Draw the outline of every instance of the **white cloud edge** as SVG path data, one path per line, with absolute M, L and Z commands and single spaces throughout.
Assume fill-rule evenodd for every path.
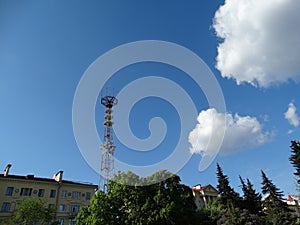
M 299 117 L 296 112 L 297 110 L 296 106 L 294 104 L 292 100 L 288 105 L 288 109 L 287 110 L 284 114 L 285 119 L 289 122 L 289 124 L 295 127 L 295 128 L 299 126 L 300 122 L 299 121 Z M 290 129 L 289 133 L 292 133 Z
M 219 113 L 214 107 L 206 110 L 202 110 L 197 118 L 198 122 L 194 129 L 189 133 L 189 141 L 191 145 L 190 151 L 192 154 L 211 155 L 215 154 L 217 150 L 219 154 L 224 155 L 230 154 L 241 150 L 253 148 L 263 145 L 270 140 L 273 135 L 273 132 L 263 132 L 263 126 L 255 117 L 245 116 L 241 116 L 236 113 L 234 115 L 230 113 Z M 217 142 L 223 139 L 220 148 Z M 222 132 L 222 127 L 225 128 L 225 136 Z
M 253 0 L 249 1 L 227 0 L 216 12 L 214 18 L 212 27 L 214 28 L 217 36 L 223 39 L 217 49 L 218 51 L 216 68 L 221 72 L 222 77 L 231 78 L 235 80 L 238 85 L 242 83 L 248 83 L 254 86 L 266 88 L 273 85 L 282 83 L 291 80 L 300 81 L 300 39 L 295 37 L 300 37 L 300 31 L 298 28 L 300 25 L 300 15 L 297 9 L 300 9 L 300 1 L 281 0 L 269 1 Z

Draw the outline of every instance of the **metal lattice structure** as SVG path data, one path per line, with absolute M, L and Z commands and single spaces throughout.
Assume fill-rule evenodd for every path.
M 104 122 L 104 141 L 102 145 L 101 144 L 102 157 L 101 162 L 100 181 L 99 188 L 104 192 L 108 191 L 107 190 L 108 181 L 113 177 L 114 173 L 114 161 L 113 154 L 114 156 L 115 147 L 113 141 L 113 129 L 112 127 L 113 123 L 112 118 L 113 120 L 113 114 L 112 116 L 113 111 L 112 109 L 118 102 L 117 98 L 113 96 L 106 96 L 101 98 L 101 104 L 105 106 L 106 107 L 105 111 Z

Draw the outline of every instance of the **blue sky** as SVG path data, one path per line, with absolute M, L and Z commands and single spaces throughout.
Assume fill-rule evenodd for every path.
M 99 176 L 82 156 L 74 137 L 72 121 L 72 107 L 77 86 L 88 68 L 96 59 L 112 49 L 127 43 L 146 40 L 158 40 L 175 43 L 188 49 L 198 55 L 207 65 L 213 73 L 221 88 L 225 99 L 227 120 L 231 121 L 228 127 L 220 153 L 205 171 L 200 172 L 198 168 L 202 153 L 209 154 L 211 149 L 206 145 L 209 137 L 215 140 L 220 137 L 215 133 L 205 136 L 209 130 L 216 131 L 218 125 L 222 126 L 222 117 L 215 117 L 216 124 L 205 123 L 210 120 L 212 114 L 222 116 L 222 112 L 212 111 L 203 92 L 188 75 L 172 66 L 155 62 L 143 62 L 125 67 L 111 76 L 105 85 L 113 87 L 117 94 L 124 87 L 137 79 L 148 76 L 160 76 L 177 83 L 190 95 L 196 107 L 199 118 L 186 115 L 178 115 L 174 106 L 163 99 L 155 97 L 147 97 L 138 102 L 132 109 L 128 120 L 134 134 L 140 138 L 146 138 L 151 134 L 147 126 L 152 117 L 162 117 L 168 128 L 165 139 L 156 149 L 148 152 L 137 152 L 129 148 L 116 138 L 114 143 L 117 147 L 115 156 L 120 160 L 138 166 L 149 165 L 164 159 L 173 151 L 180 133 L 180 117 L 187 117 L 193 124 L 193 131 L 198 138 L 186 137 L 187 149 L 181 149 L 188 152 L 194 143 L 193 154 L 188 162 L 179 172 L 182 182 L 190 186 L 200 183 L 216 185 L 216 163 L 218 162 L 229 177 L 232 185 L 239 191 L 238 175 L 251 180 L 259 191 L 261 186 L 260 169 L 264 170 L 270 179 L 286 193 L 295 193 L 295 181 L 293 177 L 293 169 L 288 160 L 290 153 L 290 140 L 300 140 L 298 110 L 300 106 L 299 84 L 300 72 L 299 53 L 300 19 L 295 9 L 300 8 L 290 1 L 276 1 L 272 6 L 258 1 L 225 1 L 210 1 L 206 3 L 195 1 L 88 1 L 25 1 L 21 2 L 0 0 L 0 101 L 1 105 L 0 118 L 0 147 L 1 151 L 0 164 L 3 168 L 9 163 L 13 164 L 11 172 L 15 174 L 34 174 L 41 177 L 50 177 L 59 170 L 64 170 L 64 179 L 90 182 L 98 184 Z M 103 108 L 97 100 L 94 117 L 99 137 L 103 135 L 102 125 L 104 113 Z M 120 102 L 129 104 L 129 99 L 119 99 L 120 104 L 115 107 L 115 113 L 122 111 Z M 179 98 L 180 104 L 184 106 L 185 102 Z

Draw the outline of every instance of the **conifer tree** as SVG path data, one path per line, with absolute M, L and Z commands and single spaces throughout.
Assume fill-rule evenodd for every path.
M 266 197 L 263 202 L 262 207 L 263 205 L 263 210 L 267 224 L 276 224 L 287 225 L 294 224 L 295 220 L 295 218 L 291 215 L 290 210 L 285 202 L 282 201 L 284 196 L 282 191 L 273 184 L 272 180 L 269 179 L 263 171 L 261 171 L 262 177 L 262 193 L 266 195 Z
M 236 207 L 240 207 L 241 203 L 241 199 L 238 193 L 234 191 L 234 189 L 230 186 L 229 181 L 229 179 L 227 175 L 224 175 L 223 171 L 219 164 L 217 164 L 217 174 L 218 184 L 217 186 L 218 192 L 221 198 L 221 202 L 228 207 L 228 206 L 233 204 Z
M 293 140 L 291 142 L 291 146 L 290 146 L 292 154 L 291 155 L 289 159 L 291 163 L 294 167 L 296 170 L 296 172 L 294 172 L 295 177 L 296 175 L 297 180 L 297 184 L 300 185 L 300 142 Z
M 269 179 L 264 172 L 264 171 L 261 170 L 262 180 L 262 193 L 266 195 L 269 195 L 269 198 L 272 199 L 272 202 L 277 203 L 282 202 L 284 196 L 282 191 L 273 184 L 272 180 Z
M 258 214 L 260 213 L 262 209 L 261 204 L 261 194 L 256 192 L 254 188 L 253 189 L 253 185 L 249 179 L 247 177 L 247 183 L 245 183 L 241 176 L 239 176 L 242 186 L 242 190 L 244 194 L 244 207 L 252 213 L 254 214 Z

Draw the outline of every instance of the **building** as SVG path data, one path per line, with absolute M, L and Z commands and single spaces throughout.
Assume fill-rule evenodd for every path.
M 295 197 L 292 197 L 290 194 L 288 195 L 286 200 L 283 201 L 286 202 L 288 206 L 292 211 L 293 212 L 299 217 L 300 215 L 300 208 L 299 203 L 295 195 Z
M 8 218 L 13 215 L 18 203 L 23 199 L 28 198 L 41 198 L 45 199 L 49 207 L 56 207 L 56 220 L 60 222 L 61 225 L 71 224 L 75 224 L 74 219 L 81 207 L 89 205 L 91 197 L 92 197 L 97 189 L 97 185 L 68 181 L 62 179 L 63 171 L 60 171 L 53 176 L 53 178 L 39 178 L 32 175 L 21 176 L 19 175 L 11 175 L 9 172 L 11 166 L 9 163 L 4 170 L 4 174 L 0 174 L 0 205 L 1 209 L 0 214 L 0 218 Z
M 192 191 L 194 196 L 196 205 L 198 209 L 204 208 L 207 204 L 214 201 L 218 196 L 218 192 L 213 186 L 209 184 L 205 186 L 200 186 L 202 185 L 198 184 L 192 187 Z
M 288 194 L 287 198 L 282 200 L 288 207 L 291 211 L 291 213 L 292 213 L 298 217 L 300 216 L 300 207 L 298 199 L 298 196 L 297 195 L 291 196 L 293 195 Z M 263 202 L 267 199 L 269 198 L 270 194 L 265 195 L 262 199 L 262 203 Z M 262 209 L 264 210 L 267 208 Z

